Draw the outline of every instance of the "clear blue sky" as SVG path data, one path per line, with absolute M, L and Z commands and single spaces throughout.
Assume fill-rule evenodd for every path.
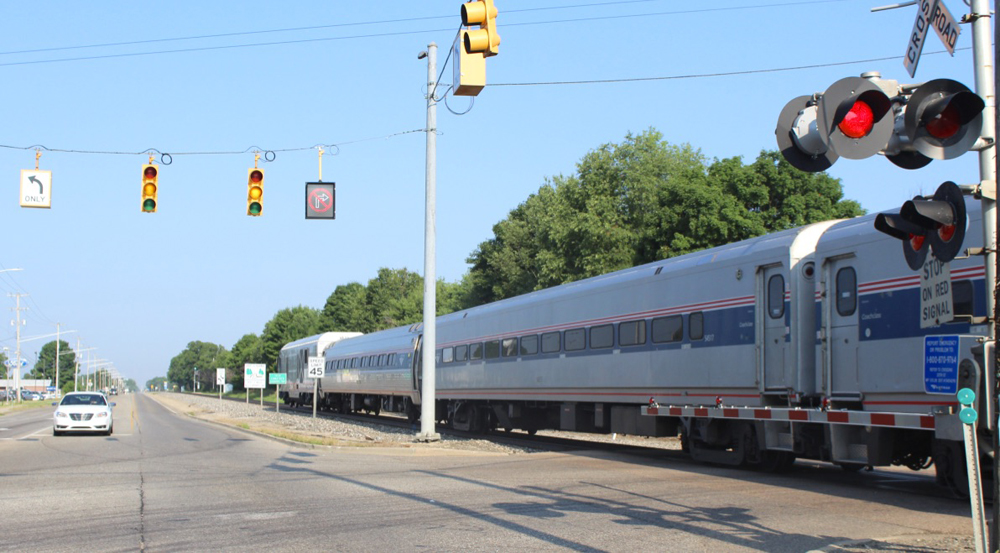
M 233 1 L 229 2 L 61 2 L 8 4 L 0 28 L 0 145 L 134 153 L 150 148 L 173 154 L 173 165 L 161 165 L 159 212 L 140 213 L 140 168 L 147 156 L 42 152 L 41 168 L 53 171 L 52 210 L 18 207 L 19 170 L 34 168 L 34 151 L 0 147 L 0 216 L 5 236 L 0 268 L 24 268 L 23 272 L 0 274 L 0 300 L 13 309 L 12 293 L 28 293 L 25 336 L 54 333 L 56 321 L 137 383 L 165 374 L 170 360 L 194 339 L 232 346 L 244 333 L 258 333 L 277 310 L 299 304 L 320 308 L 337 285 L 372 278 L 380 266 L 422 271 L 425 134 L 412 131 L 425 127 L 426 62 L 416 57 L 431 41 L 438 43 L 440 67 L 458 28 L 460 2 Z M 455 282 L 467 271 L 467 255 L 491 234 L 491 227 L 553 175 L 570 175 L 587 151 L 655 126 L 670 143 L 690 143 L 711 159 L 738 156 L 751 162 L 762 149 L 776 149 L 774 130 L 778 111 L 794 96 L 821 91 L 837 79 L 871 70 L 909 83 L 902 60 L 916 7 L 870 14 L 879 1 L 723 0 L 709 4 L 663 0 L 625 2 L 497 0 L 501 55 L 487 60 L 490 85 L 702 75 L 813 66 L 809 69 L 601 84 L 488 86 L 466 116 L 451 115 L 442 103 L 438 113 L 438 277 Z M 828 173 L 843 180 L 845 194 L 870 211 L 887 209 L 946 180 L 978 182 L 977 157 L 968 155 L 914 172 L 898 169 L 880 156 L 860 161 L 840 160 Z M 973 86 L 971 29 L 965 25 L 954 58 L 930 35 L 916 80 L 949 77 Z M 304 221 L 304 183 L 317 179 L 317 144 L 340 144 L 323 162 L 323 180 L 337 182 L 337 221 Z M 263 217 L 245 216 L 246 176 L 254 155 L 180 155 L 185 152 L 234 152 L 255 146 L 265 150 L 306 149 L 278 154 L 266 168 Z M 233 33 L 256 34 L 80 48 L 86 46 Z M 13 326 L 3 324 L 0 344 L 14 349 Z M 22 346 L 30 363 L 46 339 Z M 946 1 L 957 19 L 967 8 L 958 0 Z M 449 106 L 463 112 L 469 100 L 449 97 Z

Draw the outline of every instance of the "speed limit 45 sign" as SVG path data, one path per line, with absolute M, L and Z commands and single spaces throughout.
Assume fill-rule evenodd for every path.
M 308 362 L 307 377 L 314 379 L 322 378 L 324 375 L 324 357 L 309 357 Z

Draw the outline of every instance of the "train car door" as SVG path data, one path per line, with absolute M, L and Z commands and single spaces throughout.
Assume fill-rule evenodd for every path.
M 758 364 L 762 373 L 764 389 L 773 388 L 778 389 L 788 387 L 785 383 L 785 359 L 787 327 L 786 320 L 786 279 L 782 265 L 775 265 L 761 268 L 758 272 L 760 278 L 756 300 L 757 324 Z
M 860 386 L 858 368 L 858 343 L 859 333 L 856 258 L 852 255 L 829 259 L 825 262 L 823 310 L 823 332 L 824 370 L 827 376 L 827 393 L 833 399 L 849 400 L 860 399 Z
M 422 390 L 422 334 L 417 337 L 412 363 L 412 382 L 414 391 L 419 392 Z

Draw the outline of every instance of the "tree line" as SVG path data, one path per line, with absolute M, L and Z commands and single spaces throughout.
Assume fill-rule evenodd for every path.
M 621 143 L 607 143 L 584 155 L 571 176 L 553 176 L 493 227 L 493 236 L 480 243 L 467 259 L 471 269 L 457 283 L 437 282 L 437 311 L 439 315 L 569 282 L 815 222 L 863 215 L 864 211 L 857 202 L 844 199 L 840 180 L 823 173 L 805 173 L 792 168 L 778 151 L 762 151 L 753 162 L 745 165 L 740 157 L 710 160 L 689 144 L 675 145 L 666 142 L 658 131 L 651 129 L 638 134 L 628 134 Z M 281 346 L 289 342 L 328 331 L 373 332 L 422 320 L 423 277 L 406 269 L 381 268 L 367 284 L 353 282 L 336 286 L 321 309 L 300 305 L 278 311 L 259 334 L 247 333 L 228 349 L 217 343 L 194 341 L 170 361 L 166 381 L 191 386 L 194 367 L 199 367 L 199 381 L 214 384 L 216 367 L 230 367 L 226 380 L 241 388 L 244 363 L 264 363 L 273 373 Z

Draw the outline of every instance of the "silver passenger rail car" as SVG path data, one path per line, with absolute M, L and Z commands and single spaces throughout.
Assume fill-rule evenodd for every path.
M 341 340 L 361 336 L 360 332 L 329 332 L 304 338 L 284 345 L 279 353 L 277 372 L 287 374 L 286 384 L 279 386 L 279 400 L 291 405 L 300 405 L 311 404 L 314 386 L 312 380 L 306 377 L 309 357 L 323 356 L 328 347 Z

